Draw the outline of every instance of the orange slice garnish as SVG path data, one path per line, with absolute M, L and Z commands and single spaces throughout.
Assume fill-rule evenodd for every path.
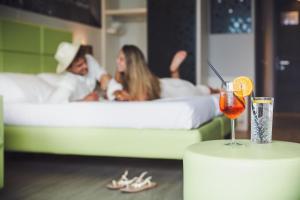
M 241 95 L 245 97 L 245 96 L 249 96 L 252 93 L 253 89 L 253 83 L 251 79 L 245 76 L 241 76 L 236 78 L 233 80 L 233 87 L 234 91 L 237 91 L 236 95 L 240 96 Z M 241 91 L 243 92 L 240 92 Z

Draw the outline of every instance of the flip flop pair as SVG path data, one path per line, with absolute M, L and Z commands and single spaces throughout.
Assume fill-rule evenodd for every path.
M 157 186 L 157 183 L 151 181 L 152 177 L 153 176 L 149 176 L 145 178 L 144 179 L 145 175 L 149 172 L 145 172 L 141 173 L 139 177 L 133 177 L 132 179 L 128 179 L 127 176 L 128 175 L 128 171 L 126 170 L 121 176 L 119 180 L 112 180 L 112 182 L 108 184 L 107 183 L 107 188 L 110 189 L 115 190 L 119 190 L 123 192 L 130 193 L 134 193 L 139 192 L 153 188 Z

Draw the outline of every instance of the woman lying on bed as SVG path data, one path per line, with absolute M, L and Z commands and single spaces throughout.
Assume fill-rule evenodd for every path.
M 116 98 L 117 100 L 138 101 L 158 99 L 159 98 L 176 97 L 193 96 L 206 95 L 219 91 L 207 87 L 203 85 L 198 85 L 196 86 L 189 82 L 184 80 L 180 79 L 179 72 L 179 67 L 188 54 L 184 51 L 180 51 L 175 54 L 171 63 L 170 68 L 171 78 L 159 78 L 152 73 L 148 67 L 145 58 L 143 54 L 139 48 L 133 45 L 124 45 L 121 49 L 118 56 L 117 61 L 117 70 L 116 74 L 115 79 L 122 84 L 124 90 L 115 92 Z

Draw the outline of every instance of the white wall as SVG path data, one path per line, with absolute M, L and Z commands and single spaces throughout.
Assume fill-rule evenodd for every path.
M 208 53 L 208 9 L 209 0 L 202 0 L 200 1 L 196 1 L 196 55 L 197 53 L 196 60 L 196 83 L 199 84 L 207 83 L 207 79 L 208 69 L 207 67 L 203 67 L 207 65 Z
M 27 23 L 37 24 L 57 29 L 61 29 L 67 31 L 73 32 L 73 41 L 79 41 L 85 44 L 89 44 L 93 46 L 94 55 L 99 62 L 101 59 L 101 29 L 99 28 L 93 27 L 78 23 L 47 16 L 21 10 L 5 6 L 0 6 L 0 17 L 7 19 L 14 20 Z
M 251 77 L 254 81 L 255 71 L 255 65 L 254 36 L 253 32 L 248 34 L 209 34 L 209 59 L 214 66 L 215 66 L 222 76 L 228 80 L 232 80 L 232 78 L 243 75 Z M 213 86 L 220 86 L 221 83 L 212 70 L 209 70 L 209 83 Z
M 147 58 L 147 20 L 146 16 L 142 16 L 144 17 L 127 18 L 125 17 L 112 20 L 121 23 L 122 30 L 120 34 L 113 35 L 109 34 L 106 35 L 106 66 L 109 73 L 114 74 L 114 73 L 116 69 L 116 57 L 118 54 L 121 47 L 126 44 L 130 44 L 138 46 L 142 51 Z
M 102 48 L 103 48 L 102 52 L 104 57 L 103 61 L 109 73 L 114 74 L 116 67 L 116 57 L 121 47 L 125 44 L 132 44 L 138 46 L 143 52 L 147 57 L 147 16 L 143 15 L 121 16 L 115 16 L 103 15 L 102 19 L 103 29 L 102 41 L 104 41 Z M 104 14 L 106 10 L 116 10 L 140 8 L 146 8 L 146 0 L 102 0 L 102 11 Z M 107 33 L 105 30 L 110 28 L 116 22 L 120 24 L 120 33 L 114 34 Z
M 126 24 L 124 28 L 126 33 L 127 34 L 122 37 L 120 37 L 120 46 L 122 46 L 125 44 L 133 44 L 138 46 L 143 52 L 146 57 L 147 57 L 147 19 L 145 16 L 143 19 L 134 21 L 128 21 L 124 24 Z
M 147 57 L 147 16 L 137 16 L 130 18 L 126 18 L 120 19 L 120 22 L 124 24 L 124 35 L 120 37 L 120 44 L 118 45 L 122 46 L 125 44 L 132 44 L 138 46 L 143 52 L 146 57 Z M 147 0 L 119 0 L 119 8 L 123 9 L 140 8 L 147 8 Z

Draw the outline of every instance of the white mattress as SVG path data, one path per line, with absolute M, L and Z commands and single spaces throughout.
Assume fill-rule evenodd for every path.
M 201 96 L 197 97 L 190 97 L 171 99 L 163 99 L 154 101 L 142 102 L 112 102 L 108 101 L 92 102 L 81 102 L 61 104 L 42 104 L 20 103 L 4 103 L 4 120 L 5 124 L 12 125 L 37 126 L 56 127 L 91 127 L 114 128 L 147 128 L 170 129 L 193 129 L 210 120 L 215 116 L 220 114 L 217 97 L 212 96 Z

